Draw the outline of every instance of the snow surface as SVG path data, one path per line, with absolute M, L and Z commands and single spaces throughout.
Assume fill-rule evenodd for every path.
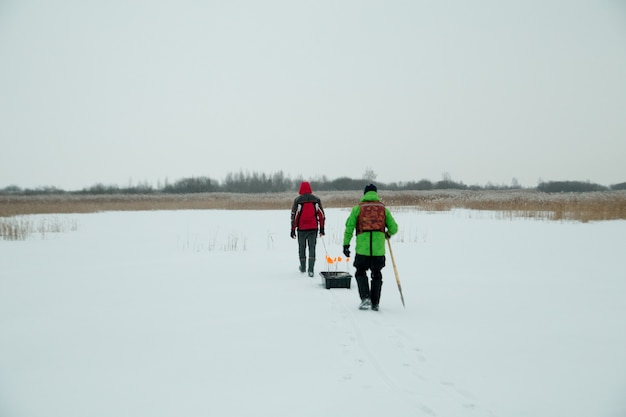
M 391 241 L 406 303 L 403 309 L 389 256 L 385 270 L 380 312 L 358 310 L 357 287 L 325 289 L 318 271 L 329 270 L 323 256 L 341 256 L 341 239 L 348 210 L 328 209 L 327 237 L 318 241 L 316 277 L 310 278 L 298 271 L 297 243 L 289 238 L 289 211 L 191 211 L 111 212 L 65 216 L 78 224 L 78 230 L 20 241 L 0 241 L 0 416 L 5 417 L 360 416 L 626 417 L 626 221 L 581 223 L 499 218 L 494 213 L 459 210 L 436 214 L 392 207 L 401 230 Z M 344 261 L 336 269 L 354 271 Z

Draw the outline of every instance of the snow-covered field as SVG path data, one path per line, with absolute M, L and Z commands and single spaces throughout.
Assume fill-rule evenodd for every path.
M 77 230 L 19 241 L 0 241 L 0 417 L 130 417 L 283 416 L 288 417 L 355 416 L 363 417 L 476 416 L 519 417 L 625 417 L 626 409 L 626 221 L 579 223 L 499 218 L 494 213 L 460 210 L 432 213 L 391 208 L 402 230 L 391 240 L 406 303 L 403 309 L 390 259 L 385 267 L 381 311 L 359 311 L 357 287 L 325 289 L 317 272 L 328 269 L 323 256 L 341 256 L 341 237 L 348 210 L 327 209 L 327 236 L 318 242 L 316 275 L 312 279 L 298 272 L 297 243 L 289 238 L 289 211 L 189 211 L 113 212 L 58 216 L 77 225 Z M 353 269 L 343 262 L 338 270 Z

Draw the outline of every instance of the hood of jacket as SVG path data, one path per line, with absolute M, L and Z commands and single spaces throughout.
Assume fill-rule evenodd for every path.
M 309 182 L 303 181 L 300 185 L 299 193 L 300 195 L 305 194 L 311 194 L 312 192 L 311 186 Z
M 360 201 L 362 202 L 373 201 L 380 201 L 380 199 L 376 191 L 369 191 L 365 193 Z

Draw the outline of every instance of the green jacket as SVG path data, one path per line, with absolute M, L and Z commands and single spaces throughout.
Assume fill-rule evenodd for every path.
M 356 246 L 355 253 L 360 255 L 373 256 L 385 256 L 385 243 L 386 237 L 384 232 L 378 231 L 366 231 L 356 235 Z M 360 211 L 360 205 L 353 207 L 349 216 L 345 224 L 344 245 L 350 245 L 351 240 L 357 225 L 357 222 Z M 387 233 L 391 236 L 397 233 L 398 229 L 398 225 L 388 209 L 385 207 L 385 224 Z M 378 194 L 374 191 L 368 191 L 360 201 L 365 202 L 380 201 Z

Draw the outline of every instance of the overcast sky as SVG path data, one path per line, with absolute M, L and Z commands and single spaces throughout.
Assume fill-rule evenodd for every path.
M 469 185 L 510 184 L 514 178 L 523 186 L 536 186 L 539 180 L 587 180 L 607 185 L 626 181 L 626 4 L 625 0 L 314 0 L 221 0 L 107 0 L 0 0 L 0 189 L 13 184 L 26 189 L 49 185 L 73 191 L 99 183 L 122 186 L 146 182 L 153 185 L 192 176 L 206 176 L 221 182 L 229 172 L 270 173 L 281 171 L 290 178 L 359 178 L 371 167 L 381 182 L 439 180 L 445 175 Z

